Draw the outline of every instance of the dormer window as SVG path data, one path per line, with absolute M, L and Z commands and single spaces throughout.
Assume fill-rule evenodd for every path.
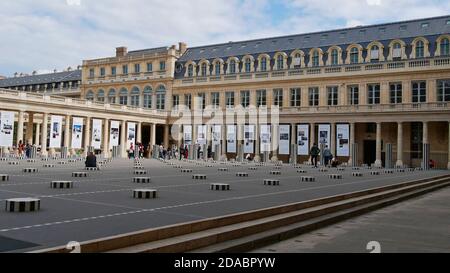
M 355 64 L 359 63 L 359 52 L 357 48 L 355 47 L 353 47 L 350 52 L 350 62 L 351 64 Z
M 247 58 L 245 62 L 245 71 L 246 73 L 250 73 L 251 71 L 251 59 L 249 58 Z
M 424 56 L 424 42 L 420 40 L 416 43 L 416 48 L 415 52 L 416 58 L 423 58 Z
M 193 77 L 193 73 L 194 67 L 191 63 L 188 67 L 188 77 Z
M 316 49 L 316 51 L 314 51 L 312 58 L 312 66 L 314 67 L 318 67 L 319 65 L 319 53 Z
M 379 60 L 380 54 L 379 47 L 375 45 L 373 46 L 372 47 L 370 51 L 370 57 L 371 61 L 378 60 Z
M 207 64 L 205 63 L 203 63 L 201 67 L 201 72 L 202 76 L 207 76 Z
M 282 55 L 279 55 L 277 58 L 277 70 L 283 70 L 284 68 L 284 59 Z
M 236 62 L 237 61 L 233 60 L 231 61 L 230 62 L 230 69 L 229 67 L 230 74 L 235 74 L 236 72 Z
M 295 68 L 297 69 L 301 67 L 301 54 L 297 53 L 298 54 L 295 54 L 293 61 L 294 65 L 294 69 Z
M 442 39 L 440 44 L 441 56 L 449 56 L 450 54 L 450 44 L 449 39 L 445 38 L 443 39 Z
M 221 64 L 218 60 L 215 65 L 215 75 L 218 76 L 221 74 Z
M 395 43 L 393 46 L 393 58 L 396 59 L 400 59 L 401 57 L 401 47 L 400 43 Z
M 338 65 L 338 51 L 337 49 L 333 49 L 331 53 L 331 65 Z
M 263 57 L 261 60 L 261 71 L 265 72 L 266 70 L 267 72 L 267 61 L 266 57 Z

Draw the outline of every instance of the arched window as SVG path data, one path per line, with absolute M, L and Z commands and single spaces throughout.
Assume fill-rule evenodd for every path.
M 221 62 L 219 61 L 217 61 L 215 65 L 215 75 L 218 76 L 221 74 Z
M 94 101 L 94 92 L 91 90 L 89 90 L 86 95 L 86 100 L 89 101 Z
M 110 89 L 109 93 L 108 94 L 108 102 L 111 104 L 115 104 L 116 102 L 116 93 L 115 89 Z
M 445 38 L 441 40 L 440 45 L 441 56 L 446 56 L 450 55 L 450 43 L 448 38 Z
M 312 66 L 314 67 L 318 67 L 319 65 L 319 53 L 316 49 L 316 51 L 314 51 L 312 58 Z
M 230 63 L 230 69 L 229 67 L 230 74 L 235 74 L 236 72 L 236 62 L 235 60 L 231 60 Z
M 283 70 L 284 68 L 284 57 L 282 55 L 278 55 L 277 60 L 277 70 Z
M 265 72 L 266 70 L 267 72 L 267 58 L 265 57 L 264 56 L 261 60 L 261 71 Z
M 338 65 L 338 51 L 337 49 L 333 49 L 331 52 L 331 65 Z
M 423 58 L 424 56 L 424 42 L 420 40 L 416 43 L 415 57 L 418 58 Z
M 134 106 L 138 107 L 140 102 L 140 91 L 138 87 L 134 87 L 131 92 L 131 105 Z
M 296 69 L 297 69 L 301 67 L 302 63 L 302 55 L 300 53 L 296 53 L 293 60 L 295 70 Z
M 105 102 L 105 91 L 101 89 L 100 89 L 97 94 L 97 101 L 101 102 Z
M 357 48 L 355 47 L 353 47 L 350 52 L 350 63 L 353 64 L 359 63 L 359 52 Z
M 203 63 L 201 67 L 201 72 L 202 76 L 207 76 L 207 64 L 205 63 Z
M 194 66 L 191 64 L 188 66 L 188 77 L 193 77 Z
M 370 52 L 370 59 L 371 61 L 375 61 L 379 60 L 380 55 L 379 52 L 380 54 L 379 47 L 376 45 L 375 45 L 371 47 Z
M 165 104 L 166 90 L 165 86 L 161 85 L 156 89 L 156 109 L 159 110 L 164 110 L 165 108 Z
M 119 104 L 124 105 L 128 105 L 128 90 L 126 88 L 122 88 L 120 91 L 119 96 Z
M 401 49 L 401 44 L 399 43 L 394 43 L 393 48 L 393 59 L 400 59 L 402 54 Z
M 146 87 L 145 88 L 143 94 L 143 107 L 146 108 L 152 108 L 152 98 L 153 92 L 152 87 L 148 86 Z
M 250 73 L 251 71 L 251 59 L 249 58 L 247 58 L 245 62 L 245 71 L 246 73 Z

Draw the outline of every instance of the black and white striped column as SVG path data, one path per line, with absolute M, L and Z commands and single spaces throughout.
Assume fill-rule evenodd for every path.
M 39 199 L 31 198 L 18 198 L 14 199 L 10 199 L 6 200 L 6 205 L 5 210 L 9 212 L 32 212 L 39 211 L 40 209 L 40 201 Z

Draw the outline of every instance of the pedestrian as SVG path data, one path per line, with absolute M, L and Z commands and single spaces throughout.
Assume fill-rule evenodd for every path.
M 134 157 L 134 147 L 133 143 L 130 143 L 130 147 L 128 151 L 128 155 L 129 159 L 135 158 Z
M 324 158 L 324 162 L 325 166 L 328 166 L 330 162 L 333 157 L 333 156 L 331 152 L 331 151 L 328 146 L 325 146 L 325 149 L 324 149 L 322 154 Z
M 97 167 L 97 160 L 95 155 L 93 154 L 95 153 L 89 152 L 87 158 L 86 156 L 85 166 L 88 168 L 93 168 Z
M 314 143 L 313 146 L 310 151 L 311 161 L 311 162 L 315 169 L 316 167 L 317 169 L 317 163 L 318 157 L 320 153 L 320 149 L 318 147 L 316 143 Z

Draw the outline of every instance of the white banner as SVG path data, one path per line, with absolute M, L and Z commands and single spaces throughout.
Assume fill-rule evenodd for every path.
M 119 146 L 119 142 L 120 136 L 119 132 L 120 122 L 118 121 L 111 121 L 110 128 L 110 139 L 109 146 L 111 150 L 114 146 Z
M 320 148 L 323 143 L 323 147 L 328 146 L 330 149 L 331 147 L 331 126 L 329 125 L 319 125 L 319 146 Z
M 102 137 L 102 120 L 94 119 L 93 120 L 92 135 L 91 144 L 94 148 L 95 149 L 101 149 Z
M 83 126 L 83 119 L 74 117 L 73 119 L 72 134 L 72 143 L 71 147 L 74 149 L 80 149 L 82 148 L 82 144 Z
M 197 144 L 201 145 L 205 145 L 207 142 L 207 126 L 205 125 L 200 125 L 196 128 L 198 128 L 197 139 Z M 202 148 L 203 150 L 203 147 Z
M 271 125 L 261 125 L 260 128 L 260 149 L 261 153 L 268 152 L 272 151 L 271 150 Z
M 348 124 L 338 124 L 337 127 L 336 131 L 337 141 L 337 153 L 336 151 L 337 156 L 341 156 L 345 157 L 350 156 L 349 141 L 350 129 Z
M 289 155 L 290 153 L 290 125 L 280 125 L 279 128 L 279 154 L 282 155 Z
M 220 145 L 221 141 L 221 136 L 222 138 L 221 131 L 221 126 L 219 125 L 216 125 L 212 126 L 212 152 L 216 152 L 216 145 Z
M 51 116 L 50 138 L 50 143 L 49 148 L 59 148 L 61 147 L 61 143 L 62 137 L 61 138 L 62 125 L 62 121 L 63 117 L 61 116 Z
M 255 153 L 254 152 L 255 136 L 255 125 L 246 125 L 244 128 L 244 153 L 251 154 Z
M 14 124 L 15 118 L 15 113 L 13 112 L 9 112 L 4 111 L 0 112 L 0 147 L 12 147 L 13 145 Z
M 127 137 L 127 144 L 126 149 L 129 150 L 132 144 L 134 149 L 135 146 L 136 138 L 136 123 L 130 122 L 128 122 Z
M 191 145 L 192 143 L 192 125 L 183 125 L 183 127 L 184 141 L 185 145 Z
M 304 155 L 308 156 L 309 154 L 309 125 L 298 125 L 297 128 L 297 141 L 298 149 L 297 154 L 300 155 Z
M 236 136 L 236 126 L 234 125 L 227 125 L 227 153 L 237 153 Z

